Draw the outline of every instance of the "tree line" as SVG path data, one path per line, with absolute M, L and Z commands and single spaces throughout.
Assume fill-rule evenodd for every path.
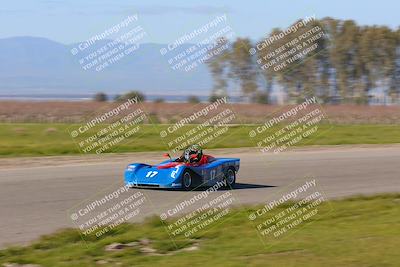
M 372 92 L 379 90 L 395 102 L 399 100 L 400 94 L 400 29 L 394 30 L 385 26 L 359 26 L 352 20 L 340 20 L 328 18 L 318 20 L 313 20 L 294 32 L 288 34 L 286 30 L 302 22 L 298 21 L 286 29 L 274 28 L 271 33 L 261 40 L 254 42 L 247 38 L 238 38 L 230 42 L 223 38 L 217 42 L 219 46 L 229 43 L 228 48 L 222 52 L 213 56 L 207 63 L 212 75 L 214 84 L 211 97 L 226 95 L 234 88 L 239 88 L 242 97 L 250 102 L 268 103 L 273 92 L 279 91 L 285 94 L 285 102 L 290 103 L 299 102 L 308 97 L 316 96 L 321 103 L 346 103 L 369 104 Z M 302 42 L 293 41 L 313 30 L 318 28 L 323 32 L 322 37 L 313 41 L 313 45 L 317 48 L 306 54 L 302 55 L 292 62 L 287 57 L 285 67 L 277 68 L 278 64 L 268 68 L 267 64 L 285 56 L 276 52 L 295 50 Z M 264 40 L 273 40 L 266 45 Z M 280 40 L 275 36 L 283 36 Z

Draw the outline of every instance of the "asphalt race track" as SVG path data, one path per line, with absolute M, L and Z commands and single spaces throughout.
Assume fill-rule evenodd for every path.
M 0 165 L 0 246 L 18 243 L 25 243 L 38 237 L 64 227 L 74 227 L 67 213 L 68 209 L 112 185 L 122 183 L 122 174 L 126 165 L 131 162 L 141 162 L 156 163 L 162 159 L 157 153 L 139 153 L 126 155 L 110 156 L 100 158 L 71 157 L 79 159 L 73 160 L 69 157 L 46 158 L 29 160 L 25 159 L 2 159 Z M 351 195 L 390 192 L 400 192 L 400 145 L 389 145 L 388 146 L 334 147 L 307 148 L 275 155 L 265 154 L 249 149 L 218 150 L 211 152 L 216 156 L 241 158 L 241 167 L 237 180 L 237 186 L 233 193 L 242 204 L 255 203 L 265 203 L 269 196 L 277 192 L 292 182 L 305 177 L 313 177 L 322 188 L 327 198 L 338 198 Z M 157 207 L 153 213 L 173 205 L 181 198 L 199 192 L 192 192 L 145 189 L 145 193 Z M 132 193 L 138 190 L 132 188 Z

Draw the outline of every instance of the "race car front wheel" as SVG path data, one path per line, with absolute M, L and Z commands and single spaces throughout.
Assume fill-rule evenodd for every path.
M 192 174 L 189 170 L 185 170 L 182 176 L 182 185 L 183 189 L 188 190 L 190 190 L 192 188 L 193 180 Z

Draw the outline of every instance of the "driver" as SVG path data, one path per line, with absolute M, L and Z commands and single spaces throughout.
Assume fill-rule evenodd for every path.
M 186 148 L 183 153 L 180 157 L 176 159 L 177 162 L 194 163 L 199 162 L 201 159 L 203 155 L 203 153 L 201 148 L 199 145 L 195 144 L 196 145 L 192 145 Z
M 188 164 L 195 165 L 201 165 L 209 162 L 214 158 L 210 156 L 203 154 L 203 152 L 200 146 L 196 144 L 195 144 L 186 148 L 182 155 L 175 161 L 180 162 L 184 162 Z
M 214 161 L 214 157 L 207 155 L 203 154 L 203 152 L 200 146 L 198 145 L 192 145 L 188 147 L 187 147 L 181 156 L 174 160 L 175 161 L 156 167 L 159 169 L 164 169 L 178 166 L 183 164 L 189 166 L 200 166 L 207 163 Z
M 185 150 L 183 154 L 184 158 L 184 161 L 187 163 L 195 163 L 200 162 L 201 158 L 202 158 L 203 154 L 202 150 L 200 146 L 195 144 L 195 145 L 190 146 L 186 149 Z

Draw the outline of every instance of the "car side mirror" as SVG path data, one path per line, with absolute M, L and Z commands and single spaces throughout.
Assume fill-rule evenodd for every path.
M 166 153 L 162 155 L 165 157 L 169 157 L 167 158 L 171 159 L 171 157 L 169 153 Z

